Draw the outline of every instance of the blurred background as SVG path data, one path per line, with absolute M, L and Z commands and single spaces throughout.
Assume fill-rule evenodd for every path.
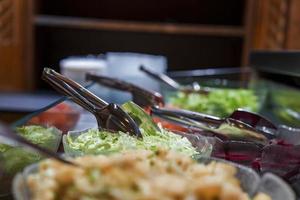
M 99 54 L 109 52 L 135 52 L 165 56 L 168 61 L 168 71 L 213 67 L 240 67 L 247 66 L 249 53 L 252 49 L 300 49 L 300 40 L 298 36 L 300 32 L 300 2 L 296 0 L 234 0 L 228 1 L 208 0 L 163 0 L 131 0 L 127 1 L 113 0 L 12 0 L 0 0 L 0 91 L 35 91 L 47 89 L 47 87 L 40 78 L 42 68 L 49 67 L 59 70 L 59 61 L 63 58 L 75 55 Z
M 115 59 L 116 54 L 106 52 L 128 52 L 159 56 L 154 58 L 161 67 L 160 71 L 180 71 L 214 67 L 215 68 L 234 67 L 238 68 L 248 66 L 250 52 L 255 49 L 274 50 L 292 50 L 300 48 L 300 12 L 300 0 L 233 0 L 229 1 L 209 0 L 163 0 L 129 0 L 125 1 L 114 0 L 0 0 L 0 118 L 2 112 L 13 109 L 17 111 L 24 110 L 28 112 L 47 104 L 54 99 L 49 86 L 39 78 L 44 67 L 49 67 L 62 72 L 62 65 L 68 65 L 61 60 L 73 56 L 81 56 L 94 55 L 91 57 L 104 60 L 102 64 L 109 68 L 105 73 L 111 76 L 123 76 L 123 71 L 128 76 L 125 80 L 133 80 L 129 76 L 132 71 L 128 70 L 118 71 L 123 63 Z M 149 63 L 146 57 L 142 62 Z M 39 96 L 29 96 L 33 94 L 39 94 Z

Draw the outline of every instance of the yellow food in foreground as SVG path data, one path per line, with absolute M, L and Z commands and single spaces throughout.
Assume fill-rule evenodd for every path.
M 272 200 L 270 199 L 272 198 L 267 195 L 263 193 L 258 193 L 260 194 L 257 194 L 253 200 Z
M 83 167 L 76 167 L 63 164 L 53 160 L 46 160 L 40 164 L 38 173 L 30 176 L 27 181 L 34 200 L 54 200 L 58 199 L 65 200 L 94 200 L 98 199 L 105 200 L 189 200 L 245 200 L 249 199 L 248 195 L 242 191 L 239 181 L 235 178 L 236 168 L 228 164 L 213 162 L 207 165 L 197 163 L 189 157 L 184 155 L 168 151 L 160 150 L 156 152 L 143 150 L 131 151 L 120 154 L 115 154 L 108 156 L 88 156 L 76 158 L 74 161 Z M 262 195 L 255 200 L 269 200 L 269 196 Z

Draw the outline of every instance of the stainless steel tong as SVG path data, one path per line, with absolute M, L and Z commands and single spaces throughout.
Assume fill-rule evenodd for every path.
M 47 82 L 55 89 L 59 92 L 68 97 L 73 101 L 84 108 L 95 116 L 97 120 L 99 128 L 111 129 L 111 130 L 127 132 L 138 137 L 142 137 L 142 135 L 137 124 L 135 122 L 119 105 L 112 103 L 108 103 L 103 100 L 92 93 L 79 84 L 72 80 L 58 73 L 53 70 L 48 68 L 44 68 L 42 78 Z
M 134 102 L 140 106 L 143 107 L 155 105 L 164 105 L 164 101 L 162 95 L 159 93 L 154 91 L 148 90 L 131 83 L 121 80 L 115 78 L 111 78 L 106 76 L 102 76 L 94 74 L 90 73 L 86 74 L 86 80 L 95 82 L 99 84 L 103 85 L 107 87 L 116 89 L 124 91 L 130 92 L 132 96 Z
M 182 85 L 173 79 L 166 75 L 162 73 L 158 73 L 148 69 L 143 66 L 140 66 L 140 70 L 142 71 L 151 77 L 157 80 L 166 84 L 172 88 L 186 93 L 194 93 L 192 92 L 199 93 L 207 94 L 212 90 L 209 88 L 200 86 L 199 83 L 195 82 L 189 85 Z
M 272 138 L 276 137 L 277 131 L 277 127 L 271 122 L 267 119 L 257 114 L 253 113 L 243 110 L 237 110 L 232 113 L 229 117 L 225 118 L 221 118 L 213 116 L 195 112 L 184 110 L 180 110 L 170 109 L 164 108 L 152 107 L 151 111 L 153 115 L 159 117 L 168 121 L 188 128 L 192 130 L 197 130 L 201 131 L 204 130 L 209 131 L 215 134 L 223 139 L 227 137 L 222 126 L 226 124 L 228 128 L 229 127 L 236 129 L 231 131 L 238 130 L 250 139 L 253 139 L 259 141 L 265 141 Z
M 154 97 L 153 93 L 147 92 L 147 90 L 133 84 L 113 78 L 112 78 L 90 74 L 87 75 L 87 80 L 91 80 L 106 86 L 113 88 L 130 92 L 135 94 L 133 101 L 143 107 L 150 106 L 152 114 L 168 121 L 188 128 L 191 130 L 197 130 L 201 131 L 205 130 L 215 134 L 216 135 L 221 138 L 224 139 L 228 138 L 228 135 L 235 135 L 230 133 L 223 134 L 225 133 L 224 126 L 230 127 L 240 131 L 242 135 L 247 136 L 248 139 L 259 141 L 266 141 L 275 137 L 277 133 L 277 127 L 271 122 L 267 119 L 255 113 L 243 110 L 238 110 L 234 111 L 231 115 L 226 118 L 220 118 L 213 116 L 195 112 L 180 109 L 176 109 L 160 108 L 158 101 L 153 101 Z

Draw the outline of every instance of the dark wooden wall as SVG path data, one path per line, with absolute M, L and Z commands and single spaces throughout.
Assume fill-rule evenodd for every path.
M 136 0 L 124 1 L 108 0 L 0 0 L 0 90 L 38 90 L 47 88 L 40 79 L 40 74 L 43 67 L 52 67 L 58 69 L 58 63 L 61 58 L 73 55 L 97 54 L 109 51 L 127 51 L 166 55 L 168 58 L 170 70 L 182 70 L 211 67 L 235 67 L 246 66 L 249 53 L 253 48 L 264 49 L 300 49 L 299 29 L 300 16 L 299 12 L 300 4 L 298 0 L 237 0 L 229 1 L 209 0 L 162 1 Z

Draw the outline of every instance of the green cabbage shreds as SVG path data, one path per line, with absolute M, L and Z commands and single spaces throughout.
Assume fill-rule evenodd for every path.
M 37 153 L 28 150 L 16 145 L 0 144 L 0 152 L 1 156 L 4 160 L 4 167 L 7 172 L 11 174 L 15 174 L 17 172 L 21 170 L 26 166 L 32 163 L 37 162 L 41 160 L 41 156 Z M 17 128 L 17 133 L 23 137 L 31 142 L 49 149 L 53 149 L 57 147 L 57 141 L 58 133 L 54 133 L 54 128 L 46 128 L 39 126 L 25 126 L 23 127 Z
M 231 114 L 235 110 L 239 108 L 254 112 L 258 111 L 258 99 L 252 90 L 242 89 L 214 89 L 208 94 L 190 93 L 188 94 L 180 92 L 175 97 L 171 97 L 169 102 L 173 105 L 180 108 L 193 111 L 199 112 L 216 116 L 221 117 L 225 117 Z
M 187 155 L 191 156 L 197 153 L 195 148 L 194 148 L 189 140 L 185 137 L 183 137 L 172 132 L 166 130 L 162 128 L 158 129 L 160 130 L 154 132 L 150 134 L 142 129 L 141 130 L 143 136 L 143 140 L 139 140 L 137 144 L 138 145 L 138 149 L 146 149 L 155 151 L 159 148 L 165 148 L 169 149 L 186 154 Z
M 141 131 L 143 136 L 142 140 L 125 133 L 120 132 L 114 133 L 106 131 L 102 131 L 95 129 L 90 129 L 90 130 L 82 134 L 77 137 L 73 137 L 70 135 L 67 136 L 67 143 L 65 149 L 67 153 L 71 151 L 77 152 L 77 155 L 94 154 L 107 154 L 125 151 L 125 150 L 140 149 L 145 149 L 154 151 L 160 148 L 172 149 L 172 150 L 183 153 L 187 155 L 193 155 L 197 153 L 195 149 L 187 138 L 181 136 L 165 130 L 161 129 L 154 132 L 150 134 L 145 132 L 142 128 Z
M 277 90 L 274 89 L 273 93 L 271 93 L 272 100 L 273 106 L 273 111 L 278 118 L 285 124 L 291 126 L 295 126 L 299 127 L 300 125 L 299 117 L 300 109 L 300 102 L 299 100 L 300 96 L 300 92 L 297 90 L 293 90 L 286 87 L 284 87 Z
M 13 148 L 9 145 L 5 144 L 0 144 L 0 153 L 2 153 L 6 151 L 11 148 Z
M 14 174 L 20 171 L 26 166 L 39 161 L 42 159 L 41 155 L 37 153 L 26 150 L 24 148 L 20 147 L 12 147 L 14 148 L 9 148 L 6 152 L 2 154 L 4 161 L 4 166 L 6 170 L 9 174 Z
M 189 155 L 193 155 L 197 153 L 196 149 L 192 145 L 190 141 L 186 138 L 181 136 L 165 130 L 155 124 L 150 116 L 146 113 L 138 106 L 132 102 L 128 102 L 122 105 L 123 109 L 136 121 L 140 128 L 143 138 L 139 139 L 126 133 L 119 132 L 117 133 L 113 133 L 105 131 L 94 130 L 90 130 L 76 137 L 71 136 L 73 135 L 68 134 L 66 141 L 67 144 L 64 144 L 65 151 L 72 153 L 73 149 L 76 155 L 90 154 L 105 154 L 115 152 L 120 152 L 125 150 L 134 149 L 144 149 L 156 151 L 159 147 L 169 149 Z
M 50 148 L 53 146 L 52 141 L 55 140 L 56 137 L 51 128 L 45 128 L 41 126 L 32 125 L 30 126 L 25 126 L 17 128 L 17 130 L 18 134 L 22 136 L 26 139 L 30 141 L 35 144 L 45 147 L 49 147 Z
M 126 149 L 135 149 L 137 140 L 136 138 L 132 137 L 127 134 L 121 132 L 117 133 L 114 133 L 106 131 L 100 131 L 96 129 L 91 129 L 86 132 L 74 138 L 69 135 L 67 137 L 67 143 L 69 147 L 70 148 L 74 150 L 82 152 L 84 154 L 106 154 L 115 152 L 119 152 Z

